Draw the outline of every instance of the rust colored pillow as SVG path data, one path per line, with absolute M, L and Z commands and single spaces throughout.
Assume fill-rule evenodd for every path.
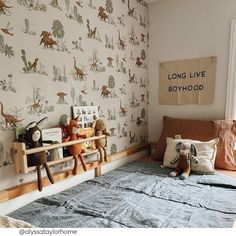
M 215 168 L 230 170 L 236 170 L 236 159 L 233 152 L 234 144 L 236 141 L 236 121 L 224 120 L 213 120 L 209 121 L 174 118 L 163 116 L 163 127 L 161 135 L 157 144 L 156 150 L 156 154 L 155 159 L 161 161 L 163 160 L 166 147 L 166 137 L 170 137 L 174 138 L 176 134 L 177 135 L 181 135 L 181 138 L 186 139 L 190 139 L 202 141 L 208 141 L 215 138 L 219 137 L 219 142 L 217 146 L 217 152 L 215 164 Z
M 166 147 L 166 137 L 176 138 L 175 137 L 175 135 L 181 135 L 181 138 L 185 139 L 189 139 L 203 141 L 208 141 L 213 139 L 216 138 L 215 132 L 214 129 L 214 122 L 212 121 L 195 120 L 187 119 L 173 118 L 165 116 L 163 118 L 163 127 L 160 138 L 159 139 L 156 150 L 156 160 L 163 160 L 164 155 Z
M 215 163 L 215 167 L 217 168 L 229 170 L 236 170 L 236 158 L 234 155 L 234 147 L 236 140 L 236 120 L 215 120 L 214 123 L 216 135 L 219 137 L 219 142 L 217 146 L 217 154 Z

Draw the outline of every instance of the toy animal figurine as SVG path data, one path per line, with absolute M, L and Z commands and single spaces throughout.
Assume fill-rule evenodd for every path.
M 20 142 L 25 142 L 29 149 L 30 148 L 35 148 L 43 146 L 43 143 L 48 143 L 52 145 L 53 141 L 47 140 L 43 141 L 42 138 L 42 133 L 38 125 L 42 124 L 45 119 L 47 119 L 47 117 L 44 118 L 37 122 L 33 122 L 29 123 L 26 127 L 26 133 L 17 140 Z M 53 185 L 54 181 L 54 180 L 47 163 L 47 159 L 46 152 L 42 151 L 32 154 L 31 153 L 28 157 L 28 166 L 36 166 L 37 171 L 38 185 L 38 190 L 42 192 L 43 185 L 42 187 L 41 167 L 41 166 L 45 167 L 45 168 L 48 178 Z
M 176 150 L 178 154 L 174 158 L 170 163 L 173 165 L 177 164 L 175 170 L 170 173 L 169 176 L 174 177 L 180 175 L 180 179 L 185 180 L 183 179 L 187 179 L 191 171 L 191 161 L 192 161 L 196 164 L 198 164 L 198 160 L 196 158 L 197 154 L 196 147 L 192 144 L 188 142 L 180 142 L 176 144 Z
M 73 170 L 73 174 L 76 175 L 78 172 L 78 162 L 80 158 L 80 161 L 85 172 L 86 170 L 87 172 L 87 166 L 85 162 L 84 157 L 80 154 L 84 152 L 84 151 L 81 144 L 75 144 L 68 147 L 70 154 L 73 156 L 75 163 Z M 77 133 L 79 133 L 79 129 L 80 127 L 77 121 L 78 116 L 69 122 L 68 129 L 68 135 L 70 135 L 62 140 L 65 141 L 72 141 L 84 138 L 87 138 L 84 136 L 82 136 Z
M 95 144 L 98 149 L 100 153 L 101 161 L 105 161 L 106 162 L 108 161 L 107 156 L 106 148 L 105 148 L 107 145 L 107 138 L 103 138 L 95 141 Z M 95 132 L 95 136 L 99 136 L 104 135 L 110 136 L 110 135 L 106 130 L 106 126 L 104 120 L 100 119 L 97 119 L 94 125 Z M 102 149 L 104 150 L 104 158 L 103 160 Z

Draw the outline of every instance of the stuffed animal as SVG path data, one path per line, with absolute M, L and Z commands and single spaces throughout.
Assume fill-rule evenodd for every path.
M 84 157 L 80 154 L 84 152 L 84 151 L 81 144 L 75 144 L 68 147 L 70 154 L 73 156 L 75 163 L 73 170 L 73 174 L 76 175 L 78 172 L 78 162 L 80 158 L 80 161 L 85 172 L 86 170 L 87 172 L 87 166 L 85 162 Z M 84 136 L 79 135 L 79 129 L 80 127 L 77 121 L 78 116 L 69 122 L 68 129 L 68 134 L 69 136 L 63 139 L 64 143 L 66 141 L 72 141 L 84 138 L 87 138 L 83 135 Z
M 69 136 L 68 132 L 68 128 L 69 122 L 68 115 L 66 114 L 64 114 L 60 116 L 59 125 L 59 126 L 61 129 L 62 136 L 62 140 L 68 137 Z M 63 156 L 65 157 L 70 155 L 70 153 L 68 149 L 68 147 L 64 147 L 62 148 L 63 152 Z
M 62 138 L 64 138 L 68 137 L 68 125 L 69 121 L 68 123 L 68 118 L 67 114 L 63 114 L 63 116 L 62 114 L 59 121 L 59 125 L 61 129 L 62 133 Z
M 105 148 L 107 145 L 107 138 L 103 138 L 95 141 L 96 148 L 99 150 L 102 163 L 103 161 L 107 162 L 108 161 L 107 156 L 106 148 Z M 106 130 L 106 126 L 105 121 L 101 119 L 97 119 L 94 125 L 95 132 L 95 136 L 99 136 L 103 135 L 110 136 L 110 135 Z M 104 158 L 103 160 L 102 149 L 104 150 Z
M 178 142 L 176 145 L 177 156 L 173 157 L 175 158 L 169 162 L 173 165 L 177 164 L 175 170 L 170 173 L 169 176 L 174 177 L 180 175 L 180 179 L 185 180 L 183 179 L 187 179 L 191 171 L 191 161 L 192 161 L 196 164 L 198 164 L 198 161 L 196 157 L 197 155 L 196 147 L 192 144 L 188 142 Z
M 47 119 L 47 117 L 46 117 L 37 122 L 33 122 L 29 123 L 26 127 L 26 133 L 17 140 L 20 142 L 25 142 L 29 149 L 30 148 L 35 148 L 43 146 L 43 143 L 48 143 L 52 145 L 53 141 L 47 140 L 42 141 L 42 133 L 38 125 L 42 124 L 45 119 Z M 38 190 L 42 192 L 43 185 L 42 187 L 41 167 L 41 166 L 45 167 L 45 168 L 48 178 L 53 185 L 54 181 L 54 180 L 47 163 L 47 158 L 46 153 L 45 151 L 41 151 L 33 154 L 30 154 L 27 159 L 28 160 L 27 162 L 28 166 L 36 166 L 38 182 Z

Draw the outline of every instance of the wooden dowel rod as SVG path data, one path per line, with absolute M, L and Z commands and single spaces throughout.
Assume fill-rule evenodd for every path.
M 101 166 L 100 165 L 96 168 L 95 169 L 95 177 L 97 177 L 101 176 Z
M 104 135 L 100 136 L 96 136 L 84 139 L 82 139 L 71 141 L 61 143 L 57 144 L 53 144 L 46 146 L 35 148 L 33 148 L 25 150 L 25 153 L 26 155 L 36 153 L 38 152 L 50 150 L 58 148 L 70 146 L 76 144 L 81 144 L 88 141 L 92 141 L 97 140 L 103 138 L 107 137 L 105 136 L 107 135 Z

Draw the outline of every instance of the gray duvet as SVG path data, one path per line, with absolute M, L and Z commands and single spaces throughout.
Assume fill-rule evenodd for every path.
M 188 179 L 184 181 L 177 178 L 171 178 L 167 175 L 170 170 L 166 169 L 161 169 L 159 163 L 152 164 L 140 162 L 134 162 L 127 165 L 57 194 L 44 198 L 39 199 L 16 211 L 10 214 L 11 217 L 27 221 L 33 225 L 40 227 L 140 227 L 202 227 L 232 227 L 236 216 L 236 179 L 231 178 L 220 174 L 212 175 L 196 175 L 192 174 Z

